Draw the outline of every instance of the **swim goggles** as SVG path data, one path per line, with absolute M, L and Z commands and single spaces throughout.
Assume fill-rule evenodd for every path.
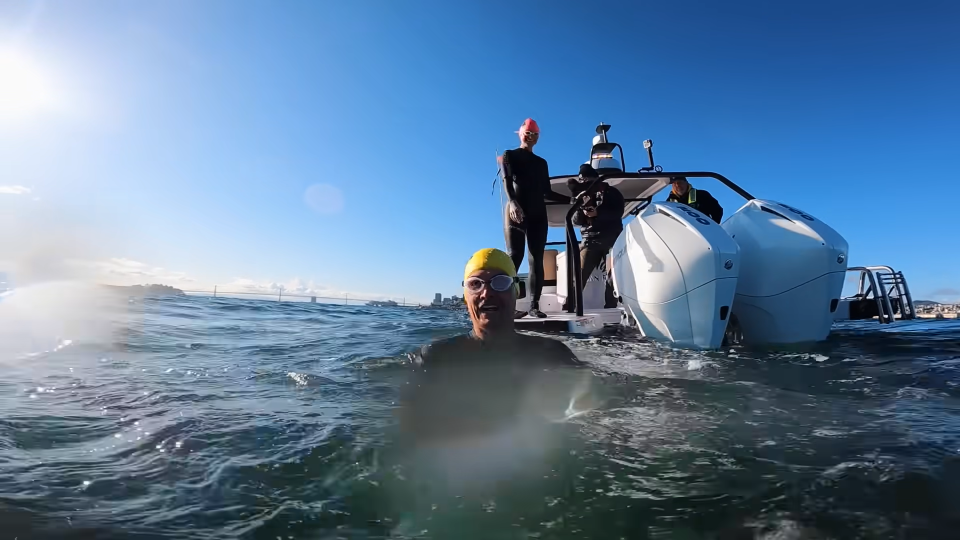
M 507 292 L 518 280 L 518 278 L 509 276 L 504 274 L 500 274 L 486 281 L 478 277 L 469 277 L 464 283 L 465 288 L 469 291 L 475 293 L 481 291 L 484 286 L 488 284 L 494 291 L 501 292 Z

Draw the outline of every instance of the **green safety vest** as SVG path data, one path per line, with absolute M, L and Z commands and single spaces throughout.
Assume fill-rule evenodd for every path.
M 687 199 L 686 204 L 690 206 L 695 207 L 696 203 L 696 189 L 691 186 L 688 190 Z M 671 193 L 671 197 L 676 197 L 675 195 Z M 677 200 L 678 203 L 683 201 Z

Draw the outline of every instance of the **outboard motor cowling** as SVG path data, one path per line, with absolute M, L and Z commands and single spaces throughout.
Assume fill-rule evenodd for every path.
M 644 335 L 684 347 L 715 349 L 722 345 L 736 290 L 740 261 L 739 248 L 736 242 L 713 221 L 686 205 L 678 203 L 653 202 L 627 225 L 613 247 L 613 276 L 616 292 Z
M 828 225 L 799 209 L 775 201 L 755 199 L 748 202 L 721 225 L 740 247 L 741 267 L 733 310 L 741 328 L 744 341 L 752 343 L 794 343 L 820 341 L 828 337 L 841 296 L 847 267 L 848 242 Z

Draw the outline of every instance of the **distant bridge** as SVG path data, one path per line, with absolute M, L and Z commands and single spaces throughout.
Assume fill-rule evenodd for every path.
M 360 298 L 349 298 L 349 294 L 345 294 L 341 297 L 322 296 L 318 295 L 292 294 L 285 294 L 282 289 L 275 292 L 233 291 L 218 290 L 216 286 L 211 290 L 187 290 L 181 289 L 184 293 L 192 295 L 210 295 L 214 297 L 223 296 L 246 295 L 244 296 L 276 297 L 277 301 L 281 302 L 285 299 L 299 299 L 304 302 L 316 303 L 320 300 L 325 301 L 324 303 L 342 303 L 348 306 L 352 301 L 353 305 L 370 303 L 380 306 L 384 305 L 389 306 L 414 307 L 422 305 L 418 303 L 406 303 L 404 297 L 399 301 L 389 300 L 385 301 L 364 299 Z

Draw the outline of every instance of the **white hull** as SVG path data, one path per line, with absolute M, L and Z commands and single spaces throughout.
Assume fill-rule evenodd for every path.
M 532 331 L 555 332 L 584 335 L 598 335 L 611 328 L 621 326 L 625 312 L 618 308 L 606 309 L 599 309 L 585 309 L 582 316 L 558 310 L 544 311 L 548 318 L 535 318 L 528 316 L 514 320 L 518 330 Z M 529 310 L 529 299 L 521 299 L 518 303 L 518 310 Z M 545 295 L 541 296 L 541 312 L 544 308 L 544 300 L 556 295 Z
M 523 330 L 554 332 L 588 335 L 597 335 L 612 327 L 619 327 L 622 323 L 625 314 L 619 307 L 606 309 L 603 306 L 605 280 L 602 281 L 602 268 L 593 273 L 594 281 L 585 288 L 585 306 L 582 317 L 565 311 L 561 308 L 566 299 L 566 287 L 548 286 L 543 288 L 539 304 L 540 309 L 548 318 L 535 318 L 528 315 L 515 321 L 517 328 Z M 529 311 L 531 299 L 529 292 L 525 298 L 517 300 L 517 310 Z M 566 268 L 562 253 L 559 259 L 561 268 Z M 563 283 L 567 272 L 563 271 Z

